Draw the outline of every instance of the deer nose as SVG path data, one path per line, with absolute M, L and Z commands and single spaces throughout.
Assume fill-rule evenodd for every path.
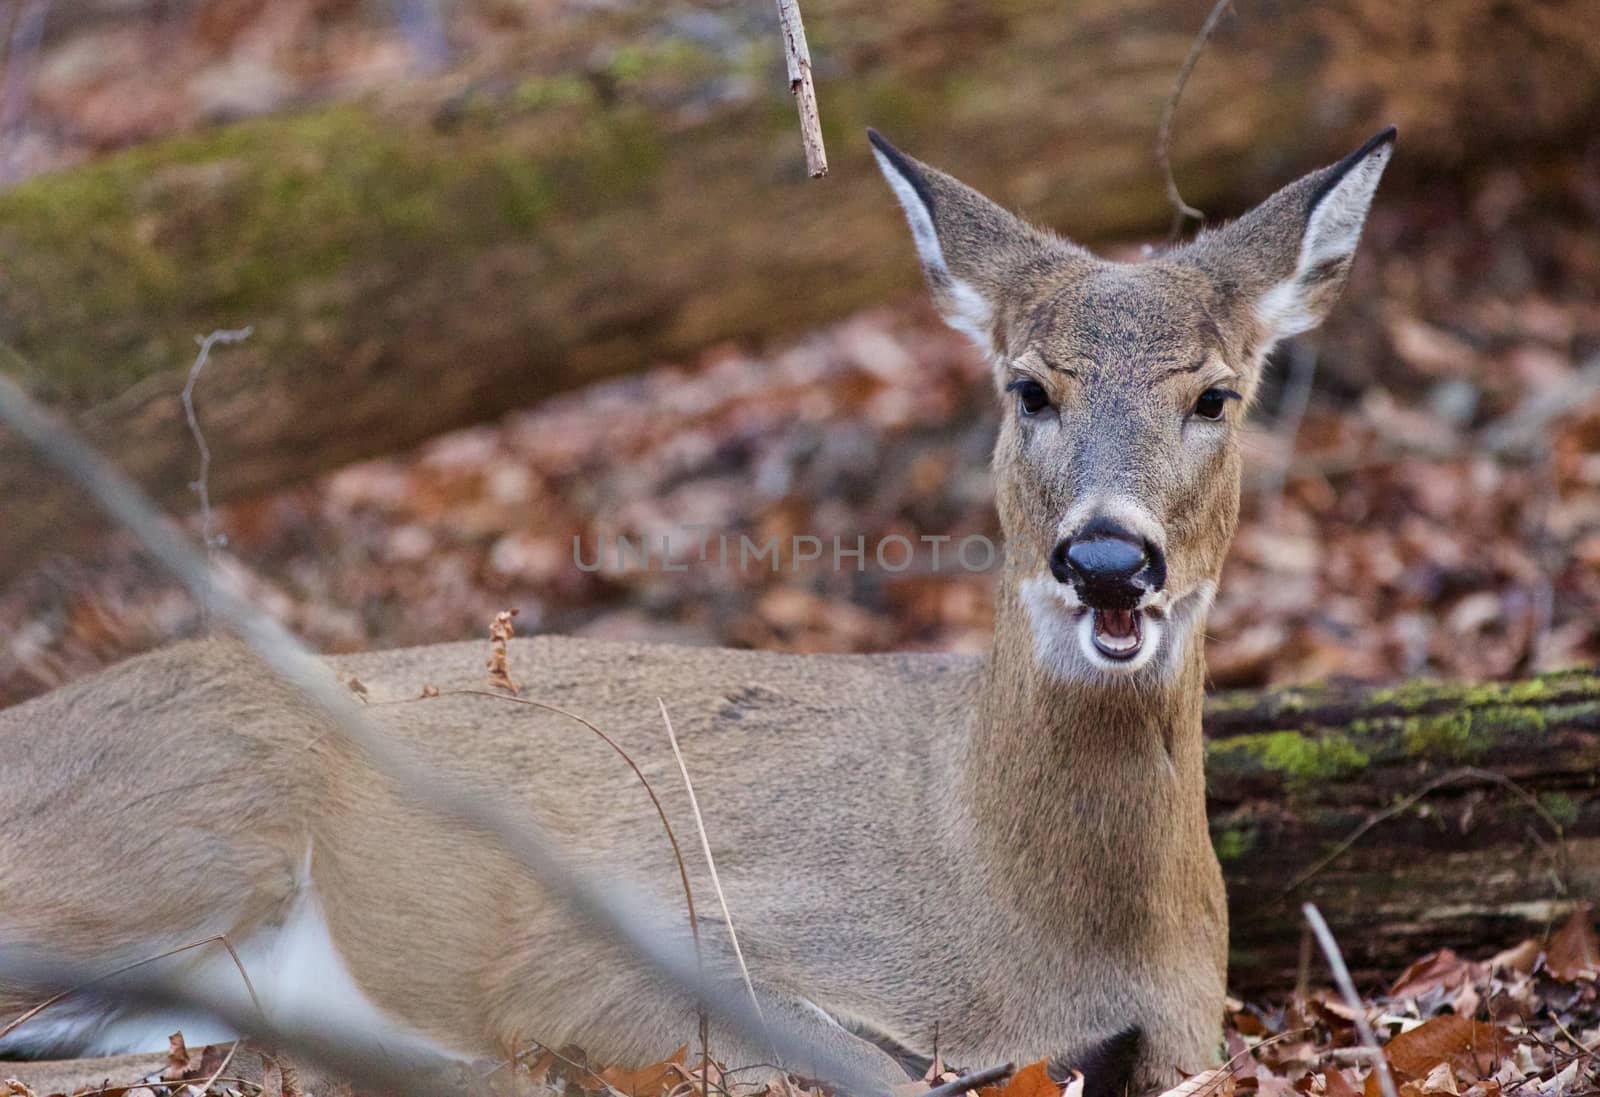
M 1131 609 L 1147 590 L 1158 590 L 1164 583 L 1165 571 L 1159 550 L 1141 538 L 1110 522 L 1093 522 L 1074 537 L 1060 541 L 1050 555 L 1051 572 L 1059 582 L 1072 584 L 1086 604 L 1097 609 Z

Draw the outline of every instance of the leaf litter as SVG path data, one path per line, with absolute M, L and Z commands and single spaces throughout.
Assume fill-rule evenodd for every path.
M 1600 952 L 1593 910 L 1581 905 L 1544 945 L 1530 939 L 1483 960 L 1467 960 L 1446 949 L 1418 959 L 1388 986 L 1365 995 L 1362 1008 L 1378 1036 L 1401 1097 L 1596 1097 L 1600 1089 L 1600 989 L 1593 960 Z M 1349 1007 L 1333 989 L 1315 989 L 1273 1004 L 1228 1000 L 1224 1032 L 1228 1063 L 1184 1079 L 1160 1097 L 1379 1097 L 1369 1052 L 1360 1043 Z M 578 1048 L 533 1049 L 479 1071 L 487 1097 L 691 1097 L 701 1091 L 702 1071 L 713 1097 L 833 1097 L 829 1089 L 791 1076 L 774 1083 L 740 1082 L 740 1071 L 715 1060 L 690 1059 L 687 1044 L 660 1062 L 632 1068 L 592 1062 Z M 207 1045 L 196 1054 L 177 1033 L 164 1070 L 121 1084 L 79 1088 L 76 1097 L 260 1097 L 262 1083 L 221 1077 L 202 1093 L 198 1088 L 224 1060 L 226 1045 Z M 980 1089 L 977 1097 L 1080 1097 L 1086 1080 L 1076 1072 L 1063 1081 L 1045 1059 L 1019 1068 L 1006 1082 Z M 937 1061 L 922 1079 L 895 1086 L 896 1097 L 913 1097 L 989 1064 L 963 1064 L 959 1070 Z M 0 1097 L 70 1097 L 36 1092 L 0 1072 Z

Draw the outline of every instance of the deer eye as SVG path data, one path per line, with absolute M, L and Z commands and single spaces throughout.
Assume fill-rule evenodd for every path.
M 1031 379 L 1018 379 L 1008 385 L 1007 390 L 1017 393 L 1019 409 L 1023 415 L 1032 416 L 1050 406 L 1049 394 L 1041 384 Z
M 1222 419 L 1228 399 L 1238 399 L 1238 394 L 1222 389 L 1213 388 L 1205 391 L 1198 397 L 1193 414 L 1205 420 L 1216 421 Z

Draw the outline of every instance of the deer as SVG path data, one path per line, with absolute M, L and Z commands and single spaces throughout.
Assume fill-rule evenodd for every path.
M 1242 424 L 1276 343 L 1320 324 L 1341 292 L 1396 135 L 1390 127 L 1340 161 L 1294 181 L 1239 218 L 1137 263 L 1109 261 L 1024 220 L 869 131 L 872 153 L 903 213 L 934 305 L 989 361 L 1002 414 L 992 460 L 1003 546 L 989 654 L 801 655 L 531 636 L 506 649 L 526 695 L 593 721 L 629 754 L 685 829 L 688 807 L 657 704 L 669 710 L 704 809 L 704 829 L 727 892 L 727 917 L 702 901 L 697 925 L 706 968 L 740 994 L 729 930 L 735 926 L 762 1014 L 888 1087 L 933 1056 L 969 1065 L 1040 1060 L 1084 1070 L 1088 1097 L 1159 1090 L 1218 1061 L 1228 955 L 1227 896 L 1207 828 L 1202 728 L 1204 623 L 1239 516 Z M 236 643 L 211 637 L 147 653 L 0 713 L 0 951 L 28 949 L 107 969 L 220 933 L 233 944 L 270 1016 L 356 1018 L 395 1044 L 464 1059 L 575 1045 L 607 1063 L 650 1063 L 695 1040 L 696 1008 L 683 994 L 568 915 L 501 849 L 412 803 L 332 732 L 328 717 Z M 558 711 L 509 703 L 486 690 L 480 645 L 450 643 L 327 658 L 327 674 L 361 683 L 373 725 L 436 775 L 542 822 L 577 862 L 665 911 L 682 911 L 683 890 L 658 818 L 619 759 Z M 173 1027 L 205 1040 L 207 1021 L 106 998 L 66 999 L 0 1037 L 3 1055 L 108 1054 L 163 1047 Z M 219 995 L 242 995 L 233 962 L 202 948 L 165 959 L 180 979 Z M 766 1062 L 765 1050 L 714 1032 L 712 1052 L 726 1062 Z M 0 988 L 0 1026 L 33 1000 L 16 986 Z M 686 872 L 708 896 L 706 859 L 686 842 Z

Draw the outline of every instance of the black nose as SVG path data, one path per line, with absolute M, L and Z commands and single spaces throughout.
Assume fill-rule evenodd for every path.
M 1098 609 L 1124 609 L 1133 607 L 1146 590 L 1159 590 L 1165 581 L 1165 567 L 1158 549 L 1114 523 L 1097 519 L 1076 535 L 1057 544 L 1050 557 L 1051 572 L 1058 581 L 1072 584 L 1086 604 Z

